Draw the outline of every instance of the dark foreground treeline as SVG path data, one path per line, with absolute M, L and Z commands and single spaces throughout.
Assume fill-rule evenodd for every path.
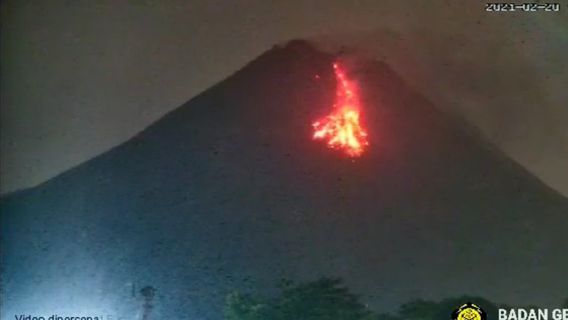
M 322 278 L 312 282 L 297 284 L 284 280 L 279 286 L 279 295 L 269 297 L 235 292 L 227 296 L 225 308 L 225 320 L 232 320 L 338 320 L 446 320 L 451 319 L 452 311 L 468 301 L 481 307 L 487 314 L 487 320 L 497 319 L 497 309 L 511 307 L 501 304 L 497 304 L 480 297 L 467 296 L 445 299 L 439 302 L 420 300 L 415 300 L 401 305 L 395 313 L 378 313 L 370 309 L 360 301 L 359 297 L 353 294 L 343 284 L 340 278 Z M 564 304 L 568 308 L 568 298 Z M 535 306 L 524 306 L 528 308 Z

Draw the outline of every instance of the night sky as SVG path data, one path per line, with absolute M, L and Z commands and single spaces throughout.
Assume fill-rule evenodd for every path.
M 568 111 L 566 107 L 568 75 L 565 56 L 568 51 L 568 8 L 563 0 L 562 13 L 486 13 L 483 2 L 443 1 L 345 1 L 333 0 L 299 1 L 26 1 L 2 1 L 1 25 L 1 193 L 35 185 L 124 141 L 166 113 L 229 75 L 273 45 L 294 38 L 310 38 L 327 47 L 349 44 L 361 52 L 387 61 L 410 83 L 440 107 L 463 115 L 481 128 L 482 132 L 510 155 L 554 188 L 568 196 Z

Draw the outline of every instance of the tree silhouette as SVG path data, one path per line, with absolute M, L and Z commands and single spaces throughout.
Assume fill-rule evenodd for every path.
M 277 307 L 282 319 L 308 319 L 312 320 L 321 319 L 354 320 L 363 319 L 370 314 L 369 310 L 360 302 L 358 297 L 350 292 L 342 283 L 340 279 L 334 278 L 323 278 L 313 282 L 285 289 L 282 294 L 282 297 Z
M 437 303 L 431 301 L 427 301 L 419 299 L 403 304 L 399 309 L 399 314 L 403 319 L 416 320 L 428 320 L 433 319 L 439 311 L 440 307 Z
M 261 299 L 248 295 L 244 295 L 237 292 L 230 294 L 227 298 L 225 313 L 227 320 L 311 320 L 325 320 L 329 319 L 340 320 L 364 320 L 371 319 L 372 313 L 360 302 L 358 297 L 350 292 L 342 283 L 340 279 L 332 278 L 322 278 L 315 281 L 297 285 L 288 282 L 285 286 L 281 286 L 281 293 L 279 297 L 272 299 Z
M 250 295 L 244 295 L 238 292 L 233 292 L 227 296 L 225 310 L 225 320 L 249 320 L 274 319 L 270 304 L 266 302 L 262 303 L 260 299 L 254 298 Z
M 227 296 L 225 310 L 226 320 L 366 320 L 449 320 L 456 309 L 465 303 L 470 302 L 482 308 L 485 312 L 489 320 L 498 318 L 498 308 L 513 308 L 509 305 L 496 304 L 484 298 L 473 296 L 463 296 L 435 301 L 418 299 L 402 304 L 396 313 L 374 313 L 359 301 L 359 297 L 351 293 L 338 278 L 322 278 L 318 280 L 301 284 L 296 284 L 289 280 L 283 279 L 279 285 L 280 293 L 277 297 L 265 298 L 234 292 Z M 515 308 L 535 308 L 538 306 L 515 306 Z M 563 303 L 562 308 L 568 308 L 568 298 Z

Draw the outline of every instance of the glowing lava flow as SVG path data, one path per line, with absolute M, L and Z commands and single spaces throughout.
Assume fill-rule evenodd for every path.
M 337 82 L 336 95 L 332 113 L 312 124 L 314 131 L 313 138 L 317 140 L 326 140 L 328 147 L 343 151 L 350 157 L 357 157 L 361 155 L 369 144 L 367 140 L 367 133 L 360 123 L 360 106 L 356 84 L 351 80 L 346 77 L 345 73 L 337 62 L 333 66 Z

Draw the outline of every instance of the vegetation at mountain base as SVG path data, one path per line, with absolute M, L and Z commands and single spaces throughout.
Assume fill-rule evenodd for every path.
M 264 296 L 236 291 L 229 294 L 226 299 L 225 310 L 225 320 L 326 320 L 330 319 L 337 320 L 439 320 L 450 319 L 453 311 L 460 306 L 468 302 L 478 305 L 486 312 L 489 320 L 497 318 L 498 308 L 512 308 L 513 306 L 497 304 L 481 297 L 469 296 L 465 295 L 460 297 L 444 299 L 440 301 L 433 301 L 418 299 L 400 305 L 395 313 L 378 313 L 372 310 L 361 301 L 361 297 L 351 293 L 340 278 L 330 278 L 324 277 L 314 281 L 297 284 L 289 280 L 282 280 L 279 286 L 279 294 L 270 296 Z M 536 306 L 523 306 L 523 308 L 539 308 Z M 562 306 L 568 307 L 568 298 Z

